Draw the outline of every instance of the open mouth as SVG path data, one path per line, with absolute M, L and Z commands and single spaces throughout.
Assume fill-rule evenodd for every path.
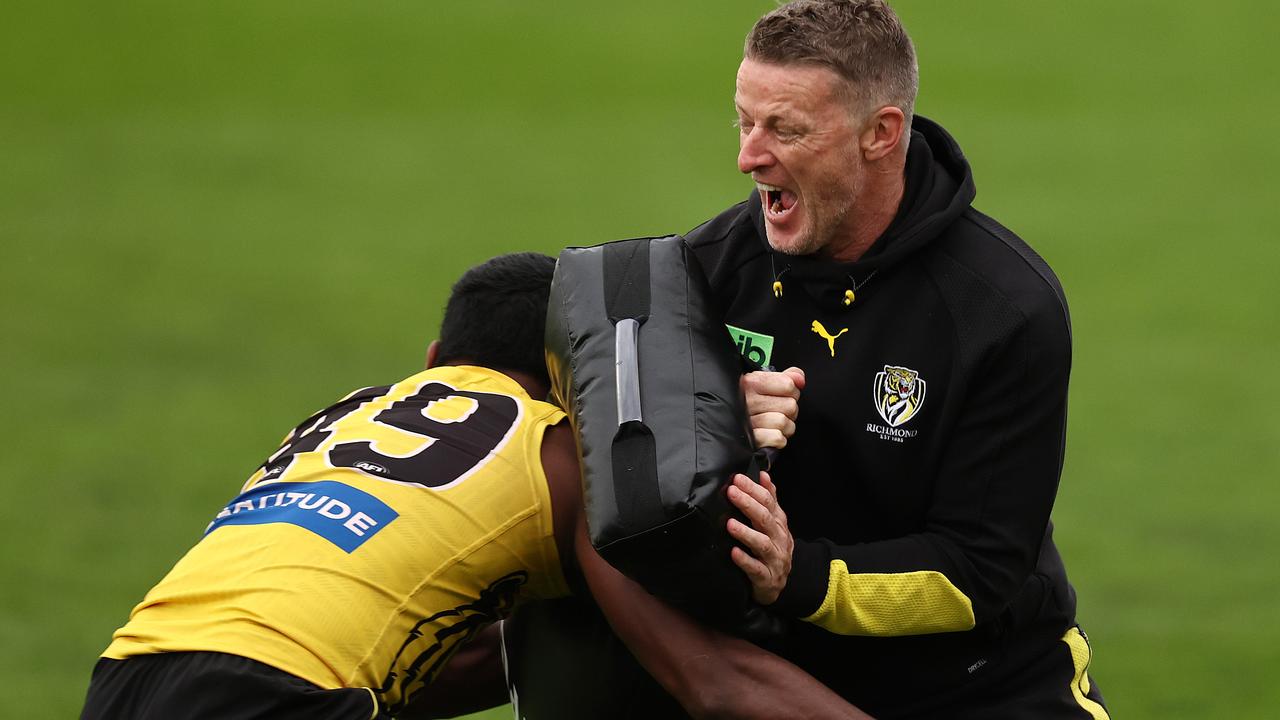
M 797 198 L 794 193 L 783 188 L 762 183 L 757 183 L 758 190 L 761 194 L 763 204 L 766 211 L 773 218 L 780 219 L 788 213 L 795 206 Z

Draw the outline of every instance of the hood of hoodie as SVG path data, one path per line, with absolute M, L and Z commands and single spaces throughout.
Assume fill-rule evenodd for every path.
M 969 208 L 976 194 L 970 167 L 957 143 L 941 126 L 917 114 L 914 118 L 905 170 L 906 186 L 897 214 L 888 227 L 860 259 L 852 263 L 838 263 L 816 256 L 790 256 L 775 252 L 767 244 L 761 202 L 748 200 L 746 207 L 761 242 L 773 257 L 774 266 L 779 273 L 786 272 L 791 279 L 804 281 L 808 284 L 848 286 L 851 277 L 855 284 L 864 282 L 874 273 L 883 272 L 928 244 Z

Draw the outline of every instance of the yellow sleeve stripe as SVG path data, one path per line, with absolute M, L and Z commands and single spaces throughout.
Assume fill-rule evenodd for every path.
M 836 559 L 830 563 L 828 591 L 819 609 L 804 619 L 831 632 L 844 635 L 896 636 L 971 630 L 976 625 L 971 601 L 941 573 L 934 571 L 917 571 L 902 573 L 872 573 L 850 574 L 844 561 Z
M 1103 705 L 1086 696 L 1091 688 L 1091 683 L 1088 674 L 1088 669 L 1091 659 L 1091 649 L 1078 627 L 1071 627 L 1061 639 L 1070 647 L 1075 672 L 1070 688 L 1077 703 L 1095 720 L 1109 720 L 1109 716 Z

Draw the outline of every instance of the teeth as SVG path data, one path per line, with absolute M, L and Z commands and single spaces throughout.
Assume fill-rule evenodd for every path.
M 757 182 L 757 188 L 763 193 L 770 212 L 777 214 L 783 213 L 785 210 L 782 203 L 783 188 L 765 183 Z

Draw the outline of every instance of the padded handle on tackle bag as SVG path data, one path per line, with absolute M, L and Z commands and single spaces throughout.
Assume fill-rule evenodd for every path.
M 603 274 L 605 309 L 610 321 L 615 324 L 615 386 L 619 424 L 611 446 L 615 493 L 620 517 L 625 527 L 641 528 L 660 523 L 666 519 L 659 488 L 655 438 L 643 419 L 639 374 L 638 335 L 650 312 L 650 242 L 646 240 L 604 245 Z

